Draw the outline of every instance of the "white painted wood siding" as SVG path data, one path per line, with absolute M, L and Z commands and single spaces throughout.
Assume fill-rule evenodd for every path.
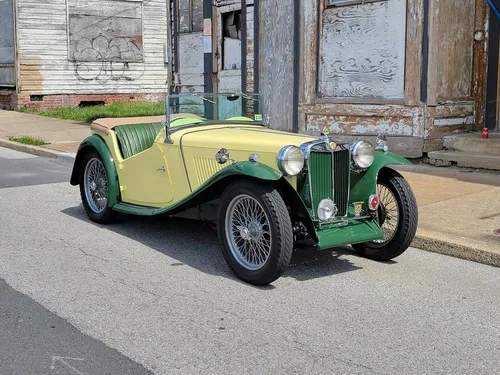
M 17 0 L 18 52 L 19 56 L 20 86 L 22 93 L 45 94 L 75 94 L 138 93 L 159 93 L 168 91 L 168 66 L 164 61 L 164 45 L 168 43 L 167 2 L 163 0 L 134 1 L 106 0 L 44 0 L 44 2 L 35 2 L 31 0 Z M 130 17 L 141 17 L 142 21 L 142 62 L 131 62 L 134 60 L 112 62 L 107 59 L 98 62 L 86 61 L 75 61 L 69 45 L 70 37 L 68 28 L 69 8 L 81 10 L 90 15 L 100 15 Z M 89 28 L 92 38 L 101 26 L 104 32 L 109 25 L 104 20 Z M 85 31 L 79 30 L 79 36 L 83 36 Z
M 325 10 L 322 36 L 320 40 L 319 75 L 318 93 L 321 98 L 391 99 L 404 99 L 405 58 L 406 20 L 406 0 L 387 0 L 387 1 L 329 8 Z

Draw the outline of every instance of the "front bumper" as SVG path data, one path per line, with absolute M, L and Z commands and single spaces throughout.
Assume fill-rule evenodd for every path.
M 360 243 L 381 239 L 383 238 L 384 234 L 377 222 L 369 219 L 354 219 L 350 218 L 348 224 L 339 223 L 339 224 L 324 225 L 316 229 L 316 235 L 318 239 L 318 248 L 323 249 L 337 246 Z

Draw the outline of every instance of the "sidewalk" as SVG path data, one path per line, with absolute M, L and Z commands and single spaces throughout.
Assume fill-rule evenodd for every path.
M 407 178 L 415 193 L 419 207 L 419 227 L 413 246 L 425 250 L 454 256 L 500 267 L 500 173 L 480 173 L 458 168 L 439 168 L 422 165 L 396 167 Z M 0 110 L 0 147 L 6 147 L 47 157 L 64 158 L 72 160 L 80 142 L 91 133 L 88 124 Z M 40 138 L 51 144 L 41 147 L 27 146 L 6 140 L 10 136 L 30 136 Z M 494 234 L 497 229 L 499 234 Z
M 78 122 L 56 119 L 10 111 L 0 110 L 0 146 L 14 148 L 22 151 L 36 154 L 40 156 L 56 157 L 62 153 L 69 153 L 71 155 L 76 152 L 81 141 L 91 134 L 90 129 L 90 125 L 82 122 Z M 33 146 L 24 147 L 18 143 L 7 141 L 10 136 L 28 136 L 41 139 L 49 144 L 38 148 Z

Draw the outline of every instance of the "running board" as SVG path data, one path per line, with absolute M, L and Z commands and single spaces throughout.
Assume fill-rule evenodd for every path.
M 113 210 L 128 214 L 143 216 L 152 216 L 164 213 L 167 211 L 159 208 L 144 206 L 136 205 L 127 203 L 119 202 L 113 206 Z

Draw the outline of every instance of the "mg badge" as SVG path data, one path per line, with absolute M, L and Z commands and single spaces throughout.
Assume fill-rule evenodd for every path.
M 354 204 L 353 202 L 354 208 L 355 217 L 356 216 L 360 216 L 362 208 L 362 206 L 363 202 L 355 202 Z

